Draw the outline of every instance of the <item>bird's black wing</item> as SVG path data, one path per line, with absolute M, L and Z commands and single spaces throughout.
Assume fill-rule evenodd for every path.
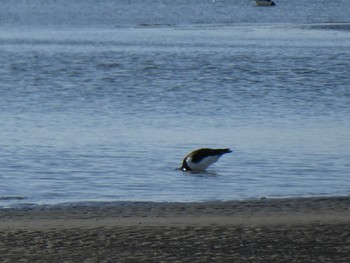
M 203 148 L 194 151 L 187 156 L 192 156 L 192 162 L 197 163 L 199 162 L 206 157 L 210 156 L 223 155 L 223 154 L 232 152 L 229 148 L 223 149 L 217 149 Z

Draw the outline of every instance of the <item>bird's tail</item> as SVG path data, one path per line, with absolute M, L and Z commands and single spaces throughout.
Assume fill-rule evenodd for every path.
M 230 153 L 233 151 L 229 148 L 224 148 L 226 149 L 215 149 L 215 152 L 216 150 L 218 154 L 223 154 Z

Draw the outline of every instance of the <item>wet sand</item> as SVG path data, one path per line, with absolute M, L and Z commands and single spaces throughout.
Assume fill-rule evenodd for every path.
M 18 209 L 0 209 L 0 262 L 350 262 L 350 197 L 323 197 L 321 198 L 267 199 L 243 201 L 190 203 L 152 203 L 134 202 L 100 206 L 65 206 Z

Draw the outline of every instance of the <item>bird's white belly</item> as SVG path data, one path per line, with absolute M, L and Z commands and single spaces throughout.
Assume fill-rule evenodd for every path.
M 190 156 L 187 160 L 187 163 L 190 168 L 195 171 L 200 171 L 204 170 L 209 166 L 217 161 L 220 157 L 221 156 L 210 156 L 203 158 L 200 162 L 196 163 L 192 162 L 192 158 Z

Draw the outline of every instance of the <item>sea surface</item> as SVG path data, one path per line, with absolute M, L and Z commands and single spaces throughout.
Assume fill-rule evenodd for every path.
M 138 201 L 179 202 L 282 197 L 350 195 L 350 0 L 297 0 L 275 0 L 276 7 L 258 7 L 250 0 L 2 0 L 0 11 L 0 207 L 13 207 L 81 203 Z M 187 173 L 177 170 L 188 151 L 202 147 L 230 147 L 233 152 L 224 156 L 204 173 Z

